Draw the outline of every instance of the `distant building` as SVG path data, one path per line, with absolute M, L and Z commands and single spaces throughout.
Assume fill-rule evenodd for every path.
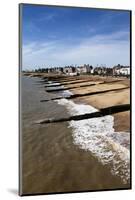
M 113 75 L 130 75 L 130 67 L 128 66 L 124 66 L 118 65 L 114 67 L 113 68 Z
M 78 66 L 77 69 L 77 73 L 83 74 L 81 73 L 87 73 L 87 69 L 86 66 Z
M 92 73 L 94 72 L 93 69 L 92 65 L 86 64 L 88 65 L 85 65 L 87 73 L 93 74 Z
M 120 71 L 120 74 L 126 75 L 130 75 L 130 68 L 129 67 L 125 67 L 123 68 L 122 68 L 118 71 Z
M 96 67 L 95 69 L 94 67 L 94 72 L 92 72 L 96 75 L 99 75 L 106 76 L 104 75 L 108 76 L 112 76 L 113 74 L 113 69 L 108 67 Z
M 104 65 L 98 66 L 94 68 L 90 65 L 89 64 L 85 64 L 81 66 L 76 66 L 71 65 L 63 67 L 54 67 L 54 66 L 47 68 L 46 67 L 42 68 L 35 69 L 35 72 L 46 73 L 62 74 L 66 74 L 72 76 L 82 74 L 89 74 L 105 76 L 127 76 L 127 78 L 130 74 L 130 67 L 128 66 L 123 66 L 119 64 L 118 65 L 111 68 L 112 67 L 107 67 Z
M 64 67 L 63 68 L 63 73 L 70 75 L 76 74 L 76 68 L 72 66 L 66 66 Z

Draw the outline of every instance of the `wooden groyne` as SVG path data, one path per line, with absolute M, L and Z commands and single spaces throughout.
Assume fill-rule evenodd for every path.
M 109 84 L 115 82 L 120 82 L 118 81 L 112 81 L 108 82 L 104 81 L 105 82 L 97 83 L 89 84 L 76 86 L 63 88 L 50 89 L 46 89 L 46 92 L 54 92 L 68 90 L 77 88 L 88 87 L 102 84 Z M 58 86 L 56 87 L 61 86 L 63 85 L 61 84 L 62 85 L 59 84 L 60 85 L 55 85 L 55 87 Z M 53 85 L 50 86 L 53 87 Z
M 105 93 L 110 92 L 120 91 L 126 89 L 130 88 L 128 87 L 122 87 L 124 88 L 120 88 L 108 90 L 98 91 L 92 92 L 81 94 L 74 94 L 70 96 L 66 97 L 58 97 L 47 100 L 40 100 L 40 102 L 45 102 L 53 100 L 58 100 L 63 98 L 68 99 L 73 99 L 79 97 L 88 96 L 92 96 L 93 95 Z
M 47 87 L 56 87 L 59 85 L 53 85 L 53 83 L 58 84 L 60 85 L 58 86 L 62 86 L 72 84 L 78 84 L 78 82 L 74 82 L 66 81 L 69 83 L 61 82 L 53 82 L 50 84 L 44 86 Z M 113 81 L 103 81 L 100 83 L 98 84 L 105 84 L 106 82 L 106 84 L 119 82 L 123 80 L 115 80 Z M 82 80 L 84 79 L 80 80 L 79 84 L 80 83 L 87 82 L 92 82 L 94 81 L 87 79 L 89 80 Z M 95 81 L 95 83 L 96 83 L 96 82 Z
M 63 85 L 64 87 L 64 85 L 75 84 L 89 82 L 94 82 L 91 80 L 79 80 L 77 81 L 73 81 L 75 82 L 70 81 L 72 82 L 68 81 L 67 83 L 60 83 L 59 81 L 59 85 Z M 57 87 L 57 85 L 47 85 L 49 86 L 44 86 L 47 87 Z
M 63 118 L 59 118 L 55 119 L 56 118 L 50 118 L 42 120 L 36 122 L 36 124 L 42 124 L 51 123 L 64 122 L 73 120 L 77 121 L 78 120 L 82 120 L 94 118 L 101 117 L 108 115 L 114 114 L 122 112 L 129 111 L 130 109 L 130 104 L 122 104 L 124 105 L 119 105 L 103 108 L 96 112 L 83 114 L 79 115 L 72 116 Z
M 72 81 L 70 82 L 75 81 L 77 80 L 75 79 L 76 80 L 72 79 L 74 80 L 70 79 L 66 80 L 51 80 L 47 79 L 43 79 L 39 81 L 36 82 L 43 83 L 44 84 L 45 83 L 46 84 L 47 82 L 48 86 L 50 85 L 51 87 L 51 83 L 48 82 L 51 81 L 53 83 L 60 83 L 58 84 L 62 83 L 60 84 L 64 83 Z M 76 79 L 78 80 L 84 80 L 82 79 Z
M 51 81 L 62 81 L 75 80 L 79 80 L 83 78 L 78 76 L 76 77 L 66 76 L 68 77 L 48 77 L 48 80 Z M 44 81 L 46 78 L 47 77 L 43 77 Z
M 85 80 L 81 78 L 71 79 L 71 78 L 68 78 L 68 79 L 49 79 L 49 78 L 42 78 L 42 80 L 37 82 L 48 83 L 49 81 L 52 81 L 52 83 L 66 83 L 66 82 L 70 82 L 71 81 L 72 82 L 72 81 L 77 81 L 77 80 Z M 86 79 L 85 79 L 86 80 Z
M 46 92 L 52 92 L 63 91 L 77 88 L 85 87 L 97 85 L 95 84 L 86 84 L 88 85 L 84 85 L 72 87 L 63 88 L 51 89 L 46 89 Z M 59 84 L 58 86 L 60 86 Z

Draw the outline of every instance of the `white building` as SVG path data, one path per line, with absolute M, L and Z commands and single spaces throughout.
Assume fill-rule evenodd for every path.
M 125 75 L 130 75 L 130 67 L 122 67 L 120 68 L 115 70 L 115 74 L 120 75 L 120 74 Z
M 65 67 L 64 66 L 63 71 L 65 74 L 69 74 L 72 73 L 72 68 L 70 67 Z
M 77 67 L 77 72 L 81 74 L 82 73 L 87 73 L 87 68 L 84 66 L 81 66 Z

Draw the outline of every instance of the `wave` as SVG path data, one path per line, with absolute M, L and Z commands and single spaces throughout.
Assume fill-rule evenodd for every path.
M 54 85 L 55 86 L 59 86 L 61 84 L 59 83 L 53 83 L 52 81 L 48 81 L 48 85 L 49 84 L 53 86 Z
M 104 165 L 108 165 L 109 168 L 110 166 L 111 173 L 120 177 L 124 184 L 127 184 L 130 180 L 130 153 L 129 149 L 130 141 L 130 133 L 126 132 L 115 132 L 114 127 L 113 129 L 114 123 L 114 117 L 110 115 L 103 117 L 83 120 L 79 121 L 70 121 L 69 123 L 69 127 L 71 127 L 73 131 L 73 142 L 74 144 L 79 146 L 79 148 L 89 151 Z M 70 114 L 72 115 L 76 115 L 95 112 L 97 109 L 89 105 L 79 104 L 74 103 L 73 101 L 69 100 L 62 98 L 64 99 L 56 100 L 59 104 L 65 106 Z
M 65 97 L 67 97 L 73 95 L 73 93 L 67 90 L 66 90 L 62 92 L 62 96 Z

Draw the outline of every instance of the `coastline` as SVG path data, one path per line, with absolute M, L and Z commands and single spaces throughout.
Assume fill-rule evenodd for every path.
M 80 155 L 80 150 L 82 153 L 82 157 L 86 157 L 84 156 L 87 155 L 87 161 L 86 168 L 91 163 L 93 158 L 95 159 L 95 164 L 93 164 L 92 169 L 93 171 L 95 166 L 101 168 L 102 165 L 104 174 L 107 168 L 108 170 L 109 177 L 111 177 L 114 184 L 115 180 L 119 183 L 117 187 L 126 188 L 130 188 L 130 167 L 129 169 L 130 162 L 130 158 L 128 145 L 127 140 L 129 143 L 129 131 L 124 128 L 122 124 L 120 113 L 115 116 L 110 116 L 101 117 L 101 119 L 92 119 L 77 121 L 76 122 L 72 121 L 67 123 L 68 128 L 65 127 L 64 132 L 57 133 L 58 138 L 56 138 L 58 144 L 63 146 L 67 155 L 72 152 L 64 145 L 66 140 L 65 133 L 71 131 L 71 135 L 69 134 L 71 138 L 71 147 L 76 149 L 76 157 L 76 162 L 80 164 L 78 167 L 82 170 L 81 172 L 86 180 L 86 174 L 88 173 L 90 178 L 92 175 L 90 171 L 84 171 L 85 167 L 81 166 Z M 69 100 L 63 98 L 55 102 L 51 101 L 50 103 L 56 107 L 56 103 L 65 107 L 69 115 L 75 115 L 83 113 L 92 112 L 103 107 L 107 107 L 106 103 L 107 101 L 106 95 L 111 95 L 115 97 L 115 100 L 109 100 L 108 105 L 113 105 L 111 104 L 113 101 L 114 105 L 123 103 L 128 102 L 126 98 L 121 99 L 116 97 L 112 92 L 105 94 L 97 94 L 90 97 L 85 97 L 85 96 Z M 81 90 L 81 92 L 86 92 L 86 88 L 75 88 L 75 89 L 64 91 L 62 97 L 65 92 L 65 95 L 69 95 L 77 93 Z M 91 82 L 95 81 L 97 83 L 104 81 L 103 77 L 91 77 Z M 65 166 L 65 161 L 63 161 L 63 169 L 70 170 L 69 176 L 75 171 L 71 172 L 70 166 Z M 59 134 L 63 134 L 63 142 L 59 141 Z M 88 89 L 94 91 L 94 86 L 97 90 L 98 85 L 92 86 Z M 113 185 L 108 179 L 108 188 L 112 187 L 113 189 Z M 97 187 L 97 185 L 93 186 L 91 182 L 88 181 L 87 184 L 92 186 L 89 188 Z M 122 130 L 115 128 L 118 122 L 119 119 L 119 129 L 121 126 Z M 115 88 L 118 84 L 118 87 L 124 87 L 118 83 L 110 83 L 115 84 Z M 59 127 L 60 124 L 53 125 L 48 127 L 53 128 L 53 126 Z M 103 85 L 99 85 L 100 89 L 103 87 L 104 90 L 105 86 L 103 83 Z M 39 126 L 44 133 L 44 126 Z M 59 152 L 60 157 L 64 156 L 62 152 Z M 85 83 L 77 83 L 73 85 L 81 85 Z M 27 177 L 26 180 L 31 179 L 31 175 L 28 175 L 28 179 Z M 106 81 L 109 81 L 115 80 L 111 78 Z M 126 86 L 128 80 L 124 80 Z M 104 182 L 99 188 L 103 188 Z M 51 186 L 51 185 L 47 187 L 49 191 Z M 55 93 L 56 96 L 62 93 Z M 78 180 L 78 175 L 74 178 Z M 44 134 L 42 134 L 42 139 L 44 138 Z M 49 131 L 51 132 L 53 139 L 53 132 Z M 40 148 L 45 145 L 43 143 Z M 69 154 L 69 162 L 71 156 Z M 73 155 L 72 159 L 74 160 L 75 158 Z M 103 174 L 99 174 L 98 178 Z M 79 78 L 84 79 L 84 76 Z M 60 81 L 59 81 L 61 83 L 65 81 Z M 50 95 L 47 92 L 46 95 Z M 51 173 L 50 169 L 48 173 Z M 54 140 L 54 145 L 56 145 L 55 142 Z M 49 148 L 47 151 L 50 152 Z M 46 181 L 44 184 L 47 185 Z M 53 82 L 48 82 L 51 84 Z M 92 102 L 92 97 L 94 99 Z M 102 98 L 102 103 L 100 102 Z M 92 182 L 95 180 L 93 178 Z M 67 187 L 65 186 L 65 187 L 67 191 Z M 68 83 L 68 80 L 65 82 Z M 71 85 L 71 81 L 69 81 Z M 29 162 L 28 160 L 25 162 Z M 92 176 L 96 176 L 96 174 Z M 125 123 L 125 116 L 124 121 Z M 126 145 L 126 147 L 123 146 Z M 50 179 L 47 180 L 50 181 Z
M 111 173 L 120 176 L 124 184 L 129 183 L 130 177 L 130 172 L 129 168 L 130 162 L 130 111 L 119 113 L 95 119 L 90 119 L 79 121 L 78 122 L 74 121 L 69 122 L 69 127 L 72 127 L 73 132 L 74 144 L 79 146 L 80 148 L 86 150 L 84 151 L 89 151 L 97 157 L 103 165 L 112 165 Z M 108 92 L 107 94 L 97 94 L 93 96 L 88 96 L 80 97 L 76 99 L 72 100 L 60 99 L 62 100 L 56 100 L 58 104 L 66 106 L 68 111 L 71 115 L 78 114 L 82 114 L 99 110 L 106 107 L 119 105 L 126 104 L 130 104 L 130 98 L 129 100 L 130 92 L 130 81 L 123 79 L 118 79 L 108 78 L 108 79 L 101 77 L 97 78 L 92 77 L 91 82 L 98 84 L 93 86 L 84 88 L 80 88 L 80 84 L 81 85 L 85 83 L 75 83 L 76 88 L 69 90 L 72 95 L 77 94 L 84 94 L 91 91 L 94 92 L 98 90 L 100 91 L 103 90 L 103 92 L 106 88 L 110 89 L 114 89 L 122 88 L 122 91 L 119 92 L 115 91 Z M 106 148 L 108 148 L 108 143 L 110 150 L 106 152 Z M 100 85 L 101 81 L 105 81 L 106 82 Z M 68 88 L 70 84 L 73 84 L 69 81 Z M 99 146 L 96 146 L 98 142 Z M 123 90 L 124 86 L 126 89 Z
M 126 89 L 118 92 L 113 91 L 108 93 L 102 94 L 97 94 L 93 96 L 79 97 L 80 98 L 73 100 L 76 102 L 80 102 L 85 104 L 90 105 L 96 108 L 97 109 L 101 109 L 106 107 L 124 104 L 130 104 L 130 88 L 128 88 Z M 113 114 L 114 118 L 114 129 L 117 131 L 130 131 L 130 111 L 126 111 L 121 113 Z M 109 83 L 109 88 L 120 88 L 125 86 L 130 86 L 130 81 L 128 80 L 124 80 L 119 83 Z M 99 91 L 106 89 L 104 88 L 108 87 L 106 83 L 105 85 L 99 85 L 90 87 L 90 91 L 95 92 L 93 91 L 101 90 Z M 84 88 L 76 89 L 77 88 L 70 90 L 73 94 L 80 93 L 84 93 L 89 90 Z M 107 80 L 108 82 L 114 80 L 116 80 L 116 78 L 113 79 L 111 78 Z M 105 80 L 106 79 L 102 77 L 101 80 Z M 99 79 L 100 81 L 100 76 Z
M 84 94 L 88 92 L 104 91 L 106 89 L 114 89 L 114 91 L 111 91 L 107 93 L 92 95 L 94 96 L 84 96 L 73 99 L 74 102 L 78 102 L 93 106 L 93 107 L 97 109 L 101 109 L 107 107 L 124 104 L 130 104 L 130 80 L 126 78 L 106 76 L 105 77 L 97 75 L 83 75 L 75 77 L 71 76 L 54 74 L 50 73 L 51 74 L 41 73 L 23 73 L 25 76 L 36 77 L 42 78 L 43 80 L 48 79 L 55 79 L 59 81 L 59 84 L 67 83 L 66 84 L 61 86 L 62 87 L 69 90 L 64 91 L 70 94 Z M 126 111 L 121 113 L 113 114 L 114 118 L 114 127 L 116 131 L 130 131 L 130 111 Z M 88 80 L 89 85 L 88 84 L 85 88 L 86 82 L 78 82 L 78 80 Z M 120 91 L 115 91 L 115 89 L 125 88 L 124 87 L 126 88 Z M 92 84 L 98 84 L 93 86 L 88 87 Z M 69 89 L 67 88 L 73 87 L 74 85 L 74 88 Z

